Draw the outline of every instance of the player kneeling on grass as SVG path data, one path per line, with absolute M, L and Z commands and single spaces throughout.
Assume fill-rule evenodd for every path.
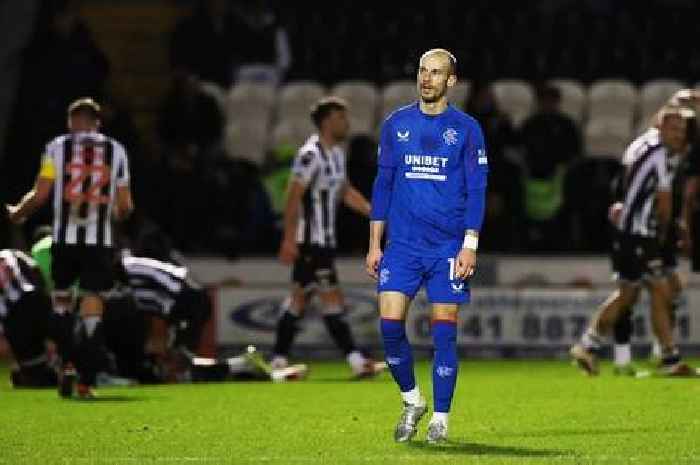
M 17 366 L 10 374 L 13 387 L 42 387 L 57 386 L 57 372 L 47 358 L 46 343 L 50 336 L 50 326 L 53 315 L 50 299 L 45 291 L 38 267 L 35 262 L 21 251 L 8 249 L 0 251 L 0 326 L 8 342 Z
M 418 422 L 428 409 L 414 377 L 412 352 L 405 330 L 405 319 L 411 301 L 424 284 L 432 306 L 432 332 L 434 344 L 433 381 L 433 416 L 428 426 L 427 440 L 432 443 L 446 441 L 449 413 L 457 378 L 458 364 L 456 339 L 458 306 L 469 301 L 469 280 L 475 271 L 478 236 L 484 214 L 488 166 L 482 131 L 477 121 L 447 103 L 447 90 L 456 84 L 456 60 L 450 52 L 440 49 L 427 51 L 420 59 L 417 80 L 419 101 L 394 111 L 384 122 L 381 130 L 377 174 L 373 189 L 369 249 L 366 261 L 368 273 L 378 281 L 379 304 L 386 361 L 401 392 L 405 407 L 393 434 L 397 442 L 409 441 L 416 433 Z M 384 253 L 380 250 L 385 224 L 388 228 L 388 241 Z
M 174 334 L 168 351 L 184 362 L 185 370 L 179 376 L 180 380 L 206 381 L 219 381 L 237 379 L 270 379 L 276 381 L 300 379 L 306 376 L 307 368 L 303 365 L 295 365 L 274 371 L 251 345 L 241 356 L 220 359 L 203 357 L 196 355 L 204 327 L 211 317 L 211 302 L 207 291 L 191 277 L 189 270 L 185 267 L 149 258 L 130 256 L 127 252 L 123 252 L 119 264 L 118 275 L 125 286 L 121 289 L 134 303 L 137 311 L 156 316 L 166 322 Z
M 221 360 L 204 358 L 195 355 L 205 325 L 211 314 L 211 304 L 206 290 L 192 279 L 186 267 L 149 258 L 132 256 L 125 250 L 114 256 L 115 275 L 120 286 L 105 296 L 104 332 L 108 352 L 105 356 L 97 378 L 99 384 L 123 385 L 131 382 L 158 383 L 179 378 L 170 376 L 161 357 L 153 352 L 153 348 L 164 347 L 160 355 L 167 352 L 184 361 L 185 371 L 178 380 L 192 380 L 272 379 L 276 381 L 300 379 L 306 376 L 307 368 L 302 365 L 296 365 L 281 371 L 272 371 L 262 360 L 255 350 L 250 349 L 240 356 Z M 44 228 L 36 234 L 37 241 L 32 249 L 48 287 L 54 287 L 51 277 L 52 259 L 52 238 Z M 162 339 L 149 323 L 152 316 L 166 321 L 174 336 Z M 26 329 L 36 338 L 37 326 Z
M 658 128 L 651 128 L 632 143 L 625 152 L 623 159 L 624 172 L 621 188 L 621 200 L 612 210 L 610 215 L 615 228 L 612 257 L 614 270 L 618 277 L 619 287 L 597 311 L 580 342 L 572 347 L 570 352 L 572 357 L 586 373 L 596 376 L 599 372 L 597 356 L 602 343 L 602 337 L 612 331 L 622 312 L 628 311 L 637 300 L 642 283 L 648 289 L 651 299 L 651 317 L 654 333 L 662 348 L 662 359 L 661 372 L 670 375 L 689 375 L 693 372 L 682 360 L 673 338 L 670 310 L 669 284 L 664 273 L 661 249 L 667 236 L 672 214 L 671 188 L 678 163 L 671 163 L 673 157 L 686 152 L 688 141 L 685 115 L 689 110 L 675 106 L 665 106 L 659 114 Z

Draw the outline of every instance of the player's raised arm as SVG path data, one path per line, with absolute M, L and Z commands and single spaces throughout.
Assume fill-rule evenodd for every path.
M 465 147 L 466 152 L 464 158 L 465 162 L 466 196 L 466 210 L 464 224 L 464 230 L 465 234 L 462 248 L 457 257 L 455 271 L 456 276 L 461 279 L 474 275 L 476 263 L 476 251 L 478 247 L 479 232 L 484 219 L 488 166 L 488 160 L 482 131 L 478 124 L 474 123 Z
M 366 268 L 369 275 L 377 280 L 377 269 L 382 256 L 381 243 L 390 206 L 396 168 L 390 136 L 390 124 L 388 120 L 383 123 L 380 138 L 380 144 L 378 150 L 378 165 L 377 174 L 374 182 L 372 195 L 370 215 L 370 228 L 369 249 L 366 259 Z
M 8 205 L 7 208 L 10 220 L 14 223 L 22 223 L 45 203 L 51 194 L 52 189 L 55 177 L 55 169 L 50 145 L 46 153 L 42 158 L 41 167 L 33 188 L 27 193 L 23 197 L 17 205 Z

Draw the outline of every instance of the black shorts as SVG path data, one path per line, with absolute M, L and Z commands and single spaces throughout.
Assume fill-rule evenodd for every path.
M 61 291 L 70 289 L 78 280 L 81 289 L 90 292 L 97 293 L 107 291 L 113 288 L 114 280 L 113 258 L 114 254 L 113 248 L 107 247 L 80 245 L 60 245 L 54 244 L 51 249 L 52 257 L 52 276 L 55 289 Z
M 292 282 L 305 289 L 313 285 L 317 286 L 322 289 L 327 289 L 336 286 L 338 282 L 334 259 L 335 261 L 335 250 L 333 249 L 314 246 L 299 246 L 299 255 L 293 266 L 292 275 Z
M 656 279 L 664 277 L 664 263 L 662 251 L 657 239 L 625 234 L 618 234 L 613 239 L 612 261 L 613 269 L 616 274 L 618 279 L 622 281 L 637 282 L 646 279 Z
M 43 355 L 46 351 L 45 341 L 49 336 L 50 319 L 53 312 L 50 298 L 42 291 L 33 291 L 24 294 L 17 302 L 10 304 L 6 316 L 0 320 L 3 327 L 3 331 L 16 360 L 20 363 L 34 359 Z

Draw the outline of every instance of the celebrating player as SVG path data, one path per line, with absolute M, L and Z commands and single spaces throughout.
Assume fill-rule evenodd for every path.
M 433 372 L 434 413 L 428 427 L 427 438 L 430 443 L 447 439 L 448 417 L 457 377 L 458 366 L 456 342 L 458 305 L 470 301 L 469 280 L 475 272 L 478 237 L 484 214 L 488 166 L 482 131 L 477 121 L 448 104 L 446 96 L 448 88 L 456 84 L 456 59 L 445 49 L 432 49 L 420 58 L 417 80 L 419 101 L 393 112 L 382 125 L 378 158 L 378 171 L 373 190 L 369 250 L 366 261 L 368 273 L 378 281 L 379 304 L 386 361 L 400 389 L 404 404 L 403 412 L 395 430 L 394 439 L 399 442 L 408 441 L 416 434 L 418 422 L 428 409 L 415 381 L 411 348 L 405 333 L 405 317 L 411 301 L 420 287 L 424 284 L 432 307 L 432 332 L 435 349 Z M 388 226 L 388 242 L 384 255 L 381 249 L 382 235 Z
M 623 311 L 627 311 L 636 302 L 642 283 L 648 289 L 651 299 L 651 319 L 654 332 L 662 348 L 662 372 L 672 375 L 690 375 L 690 368 L 683 362 L 673 340 L 670 314 L 669 283 L 664 274 L 662 248 L 667 236 L 672 215 L 671 187 L 678 163 L 669 163 L 673 155 L 685 152 L 687 143 L 687 122 L 683 114 L 689 110 L 674 106 L 665 106 L 659 114 L 658 129 L 651 129 L 631 143 L 623 156 L 624 175 L 621 187 L 623 200 L 611 208 L 611 218 L 616 229 L 613 245 L 613 266 L 618 278 L 618 288 L 600 307 L 580 341 L 570 349 L 571 355 L 585 372 L 592 375 L 598 374 L 597 353 L 602 342 L 602 336 L 610 332 Z
M 671 220 L 665 240 L 661 245 L 661 252 L 664 274 L 668 282 L 668 302 L 670 306 L 672 327 L 675 326 L 677 310 L 680 304 L 683 287 L 683 281 L 677 269 L 678 263 L 678 252 L 682 249 L 686 250 L 690 245 L 687 223 L 688 209 L 692 207 L 691 202 L 684 198 L 686 187 L 693 175 L 694 154 L 697 123 L 695 111 L 682 112 L 686 123 L 687 136 L 686 153 L 676 154 L 669 159 L 668 165 L 676 173 L 672 183 L 672 211 Z M 631 336 L 633 331 L 632 316 L 633 307 L 622 310 L 614 326 L 614 373 L 619 374 L 637 375 L 636 371 L 632 364 Z M 652 347 L 652 354 L 654 358 L 660 360 L 662 356 L 660 344 L 655 340 Z M 679 101 L 678 96 L 683 96 L 685 92 L 679 92 L 671 98 L 669 103 L 677 105 L 684 101 Z M 658 132 L 658 121 L 647 131 Z M 612 208 L 613 212 L 623 204 L 617 202 Z
M 286 300 L 277 327 L 272 366 L 277 369 L 287 366 L 289 352 L 297 331 L 297 324 L 302 316 L 312 290 L 317 291 L 323 307 L 323 317 L 325 325 L 334 342 L 343 352 L 354 374 L 359 377 L 373 376 L 382 370 L 383 366 L 366 357 L 356 348 L 349 325 L 344 318 L 343 295 L 337 285 L 338 281 L 334 263 L 336 240 L 335 220 L 340 201 L 344 202 L 348 207 L 365 216 L 369 216 L 370 208 L 369 201 L 347 181 L 345 155 L 339 144 L 347 137 L 349 127 L 346 102 L 335 97 L 326 97 L 317 102 L 311 113 L 311 118 L 319 132 L 311 136 L 299 150 L 293 162 L 292 174 L 284 216 L 284 235 L 279 254 L 280 260 L 286 264 L 293 264 L 292 276 L 293 286 L 291 297 Z
M 69 134 L 59 136 L 48 144 L 34 188 L 24 196 L 18 205 L 8 207 L 11 222 L 20 223 L 44 204 L 53 191 L 54 220 L 53 225 L 53 262 L 52 275 L 55 286 L 53 293 L 53 308 L 60 316 L 71 312 L 73 298 L 71 287 L 79 279 L 81 288 L 85 293 L 80 303 L 80 328 L 75 332 L 70 325 L 66 325 L 67 331 L 74 335 L 75 351 L 69 348 L 62 350 L 64 363 L 59 391 L 63 397 L 72 396 L 76 376 L 80 374 L 77 385 L 79 397 L 88 398 L 94 396 L 91 387 L 95 385 L 104 345 L 101 323 L 104 304 L 101 294 L 113 287 L 112 259 L 113 253 L 112 216 L 118 220 L 126 217 L 133 209 L 126 152 L 119 142 L 98 132 L 100 125 L 100 106 L 91 98 L 82 98 L 72 103 L 67 110 Z

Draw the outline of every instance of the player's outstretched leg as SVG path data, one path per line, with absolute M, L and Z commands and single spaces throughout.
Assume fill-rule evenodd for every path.
M 324 324 L 329 334 L 338 348 L 342 351 L 356 378 L 360 379 L 373 377 L 382 372 L 386 366 L 384 363 L 378 363 L 367 357 L 361 352 L 356 347 L 350 326 L 345 317 L 345 312 L 342 306 L 335 304 L 329 304 L 325 306 L 323 318 Z
M 431 443 L 437 443 L 447 439 L 448 415 L 455 388 L 458 371 L 458 365 L 456 341 L 456 321 L 448 321 L 436 320 L 433 324 L 433 339 L 435 350 L 434 356 L 433 373 L 434 412 L 428 427 L 427 440 Z
M 386 361 L 394 379 L 399 386 L 404 404 L 404 409 L 395 430 L 394 438 L 398 442 L 404 442 L 409 440 L 417 433 L 417 424 L 428 408 L 425 401 L 421 396 L 415 380 L 412 351 L 405 332 L 405 322 L 401 320 L 396 320 L 381 318 L 381 331 L 383 339 Z
M 622 312 L 632 307 L 636 303 L 639 293 L 638 285 L 634 283 L 621 282 L 619 288 L 610 295 L 603 304 L 599 307 L 591 321 L 588 328 L 581 338 L 580 342 L 571 347 L 570 354 L 573 359 L 586 374 L 594 376 L 599 374 L 598 357 L 604 334 L 608 334 L 614 326 Z

